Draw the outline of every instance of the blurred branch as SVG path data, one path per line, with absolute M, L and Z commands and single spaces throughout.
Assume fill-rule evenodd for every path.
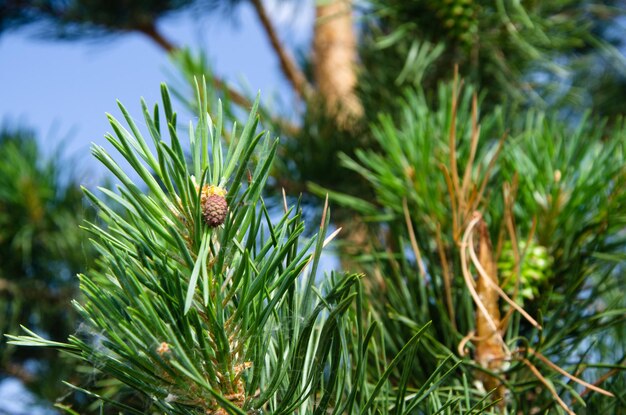
M 147 36 L 169 54 L 171 54 L 181 49 L 162 35 L 158 30 L 154 24 L 153 24 L 137 28 L 137 31 Z M 252 102 L 240 93 L 232 88 L 223 80 L 214 76 L 212 78 L 213 84 L 216 88 L 222 91 L 236 104 L 242 107 L 249 108 L 252 106 Z
M 15 284 L 8 280 L 0 278 L 0 293 L 4 292 L 5 291 L 10 293 L 11 292 L 15 289 Z
M 45 302 L 50 304 L 63 303 L 69 298 L 71 298 L 74 289 L 72 288 L 55 291 L 51 291 L 49 287 L 39 281 L 33 281 L 34 284 L 30 284 L 26 289 L 11 281 L 6 279 L 0 278 L 0 295 L 6 294 L 11 295 L 18 295 L 24 299 L 40 302 Z
M 36 381 L 36 377 L 29 373 L 27 369 L 23 365 L 16 363 L 9 363 L 4 369 L 6 374 L 12 377 L 14 377 L 21 381 L 23 384 L 28 385 Z
M 252 101 L 236 90 L 231 87 L 222 79 L 212 74 L 210 78 L 215 88 L 221 91 L 234 103 L 242 108 L 249 109 L 252 107 Z M 147 36 L 170 55 L 179 51 L 180 48 L 160 33 L 155 25 L 151 24 L 137 29 L 137 31 Z M 270 116 L 271 121 L 282 129 L 288 135 L 292 137 L 300 133 L 300 128 L 292 123 L 279 117 Z
M 153 23 L 150 24 L 139 28 L 137 30 L 147 36 L 160 46 L 163 49 L 169 53 L 175 52 L 179 48 L 176 46 L 161 34 Z
M 268 16 L 261 0 L 250 0 L 253 5 L 261 24 L 269 38 L 271 44 L 279 59 L 282 70 L 296 92 L 301 98 L 306 99 L 311 96 L 313 90 L 312 86 L 308 83 L 304 74 L 296 64 L 284 46 L 279 39 L 277 33 Z

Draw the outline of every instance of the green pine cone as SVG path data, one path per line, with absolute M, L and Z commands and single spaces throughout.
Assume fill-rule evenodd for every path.
M 520 269 L 519 296 L 523 299 L 534 299 L 539 293 L 539 287 L 550 278 L 553 258 L 550 256 L 546 247 L 539 245 L 535 242 L 531 241 L 530 246 L 526 247 L 526 242 L 519 242 L 519 248 L 520 254 L 525 254 L 521 260 Z M 502 252 L 498 261 L 498 268 L 500 275 L 500 279 L 504 284 L 503 288 L 508 294 L 512 295 L 515 288 L 515 259 L 511 243 L 507 241 L 504 245 Z

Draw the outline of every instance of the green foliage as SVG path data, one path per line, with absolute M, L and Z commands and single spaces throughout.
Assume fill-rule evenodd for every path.
M 188 48 L 176 51 L 170 55 L 175 71 L 170 77 L 170 86 L 172 95 L 184 105 L 186 109 L 193 113 L 197 113 L 203 103 L 198 101 L 198 96 L 195 91 L 197 85 L 196 80 L 203 78 L 207 80 L 207 86 L 214 82 L 213 73 L 209 60 L 205 53 L 201 52 L 196 54 Z M 201 88 L 199 96 L 201 100 L 206 101 L 207 108 L 210 114 L 217 115 L 217 109 L 218 101 L 221 100 L 220 107 L 222 111 L 222 117 L 227 123 L 238 121 L 237 115 L 243 115 L 236 113 L 236 109 L 232 104 L 228 91 L 221 91 L 215 88 L 204 88 L 202 84 L 198 86 Z M 262 108 L 257 110 L 262 111 Z
M 626 132 L 624 125 L 618 124 L 607 130 L 603 124 L 584 118 L 571 128 L 544 115 L 531 112 L 519 127 L 520 131 L 506 151 L 506 168 L 504 173 L 507 180 L 512 180 L 516 172 L 519 178 L 518 204 L 522 207 L 517 210 L 518 221 L 524 233 L 528 233 L 534 217 L 537 221 L 536 236 L 540 244 L 551 248 L 551 254 L 555 256 L 557 271 L 571 270 L 575 263 L 583 265 L 595 254 L 613 252 L 621 249 L 626 241 L 620 233 L 626 224 L 625 209 L 626 200 L 622 191 L 625 184 Z
M 79 293 L 73 275 L 93 261 L 94 252 L 88 245 L 86 235 L 77 228 L 85 218 L 95 218 L 94 210 L 83 204 L 82 193 L 72 173 L 61 168 L 66 164 L 61 153 L 53 157 L 43 155 L 33 135 L 29 132 L 4 130 L 0 135 L 0 264 L 0 334 L 13 333 L 19 329 L 19 324 L 27 324 L 53 340 L 60 341 L 72 333 L 77 324 L 77 315 L 68 302 Z M 4 336 L 0 341 L 0 370 L 3 376 L 18 376 L 36 393 L 49 399 L 57 398 L 62 392 L 61 384 L 53 381 L 60 375 L 69 376 L 74 365 L 51 350 L 17 349 L 7 344 Z M 37 362 L 36 369 L 27 369 L 24 365 L 27 361 Z
M 381 151 L 357 150 L 355 159 L 342 157 L 343 164 L 367 179 L 376 195 L 377 210 L 370 204 L 344 196 L 334 198 L 361 211 L 373 226 L 372 249 L 359 257 L 368 276 L 367 299 L 384 332 L 384 345 L 393 354 L 419 326 L 433 320 L 417 353 L 418 368 L 412 371 L 407 382 L 417 384 L 441 365 L 441 357 L 453 352 L 464 377 L 475 380 L 483 367 L 460 349 L 463 338 L 477 328 L 473 317 L 478 312 L 462 276 L 465 265 L 476 274 L 473 264 L 464 264 L 462 253 L 468 247 L 461 239 L 475 210 L 480 212 L 490 226 L 496 254 L 515 247 L 513 279 L 520 269 L 522 286 L 535 252 L 524 251 L 524 241 L 543 246 L 551 260 L 541 264 L 542 275 L 534 281 L 536 297 L 525 301 L 526 311 L 542 319 L 543 331 L 534 327 L 516 313 L 504 319 L 504 339 L 510 351 L 510 363 L 495 374 L 511 392 L 507 402 L 510 410 L 527 413 L 556 404 L 538 377 L 532 374 L 523 358 L 527 355 L 541 372 L 574 409 L 591 404 L 599 408 L 616 408 L 624 398 L 624 348 L 614 343 L 624 334 L 626 303 L 618 293 L 625 282 L 617 264 L 623 263 L 625 217 L 624 213 L 625 137 L 623 128 L 603 129 L 603 125 L 584 118 L 574 128 L 532 111 L 525 122 L 511 121 L 499 110 L 472 116 L 472 89 L 466 89 L 460 94 L 448 85 L 440 88 L 436 99 L 429 101 L 420 90 L 407 92 L 395 117 L 383 115 L 372 128 Z M 585 387 L 563 378 L 546 361 L 534 357 L 536 351 L 572 374 L 578 368 L 606 367 L 585 372 L 591 382 L 614 367 L 603 387 L 617 395 L 616 399 L 584 391 Z M 448 388 L 463 388 L 462 376 L 449 377 Z M 480 128 L 473 128 L 474 119 L 480 120 Z M 500 301 L 503 314 L 510 308 Z M 473 351 L 476 340 L 465 345 Z M 510 138 L 501 141 L 508 129 Z M 513 300 L 521 292 L 513 290 Z
M 538 244 L 533 240 L 529 245 L 524 241 L 519 242 L 517 248 L 519 251 L 524 252 L 524 256 L 520 260 L 516 260 L 516 254 L 513 245 L 510 241 L 506 241 L 503 245 L 501 254 L 498 263 L 498 271 L 502 281 L 501 285 L 509 296 L 515 296 L 518 289 L 520 297 L 517 301 L 523 305 L 523 299 L 532 299 L 536 298 L 551 276 L 551 270 L 553 266 L 554 258 L 548 254 L 547 249 L 543 246 Z
M 280 139 L 276 158 L 273 163 L 268 186 L 269 205 L 282 205 L 282 189 L 289 195 L 301 195 L 301 201 L 304 207 L 314 206 L 321 211 L 320 198 L 311 195 L 308 189 L 310 182 L 327 188 L 343 190 L 349 189 L 356 194 L 365 189 L 364 182 L 355 174 L 341 167 L 338 158 L 339 154 L 353 154 L 358 147 L 370 147 L 373 142 L 365 123 L 357 122 L 348 129 L 338 128 L 332 117 L 328 116 L 324 110 L 324 103 L 319 100 L 316 105 L 312 104 L 303 116 L 302 125 L 297 126 L 281 118 L 274 117 L 272 109 L 269 105 L 261 105 L 258 109 L 263 127 L 275 132 Z M 195 55 L 189 50 L 181 50 L 172 55 L 173 61 L 179 72 L 172 75 L 173 87 L 173 95 L 189 110 L 195 112 L 201 104 L 192 92 L 195 87 L 195 79 L 204 77 L 211 83 L 215 83 L 210 63 L 204 54 Z M 245 98 L 231 96 L 228 91 L 221 91 L 215 88 L 201 89 L 200 98 L 206 100 L 211 114 L 216 114 L 217 101 L 224 100 L 223 115 L 227 123 L 238 121 L 243 114 L 233 103 L 246 108 Z M 339 209 L 334 212 L 334 221 L 341 221 L 352 214 Z
M 222 144 L 223 125 L 219 106 L 215 123 L 208 115 L 206 102 L 197 91 L 201 108 L 197 125 L 189 127 L 189 161 L 184 153 L 167 89 L 163 87 L 164 123 L 156 105 L 152 113 L 142 101 L 143 115 L 155 150 L 148 143 L 125 108 L 119 105 L 129 129 L 109 115 L 114 134 L 106 137 L 143 182 L 144 192 L 103 148 L 95 145 L 92 152 L 120 181 L 117 192 L 101 187 L 102 197 L 85 190 L 90 200 L 97 206 L 106 228 L 94 223 L 87 226 L 101 258 L 97 268 L 79 277 L 85 300 L 74 303 L 84 321 L 82 329 L 65 343 L 45 339 L 26 328 L 27 336 L 11 337 L 13 344 L 59 348 L 95 367 L 97 371 L 143 394 L 143 402 L 128 404 L 113 401 L 107 394 L 75 388 L 134 414 L 146 407 L 170 414 L 239 414 L 266 411 L 273 414 L 310 413 L 387 413 L 394 407 L 404 409 L 393 413 L 407 413 L 430 394 L 447 374 L 436 372 L 420 390 L 408 391 L 406 381 L 394 389 L 387 380 L 401 362 L 411 367 L 423 329 L 415 331 L 389 364 L 368 369 L 366 364 L 375 326 L 367 327 L 358 274 L 321 278 L 317 272 L 329 218 L 326 211 L 317 236 L 307 240 L 301 238 L 304 228 L 301 209 L 297 206 L 287 209 L 277 220 L 270 215 L 261 196 L 276 149 L 276 141 L 257 129 L 256 103 L 242 131 L 234 124 L 227 147 Z M 223 226 L 211 227 L 203 222 L 203 197 L 226 191 L 229 213 Z M 169 145 L 161 137 L 166 124 L 170 139 Z M 254 164 L 250 163 L 256 147 L 260 147 Z
M 458 65 L 462 75 L 486 94 L 486 103 L 490 106 L 515 101 L 542 107 L 558 104 L 566 107 L 587 108 L 592 104 L 605 115 L 616 115 L 624 113 L 616 104 L 613 91 L 623 90 L 624 63 L 620 54 L 612 45 L 619 46 L 624 33 L 618 22 L 624 12 L 613 1 L 599 3 L 583 0 L 567 0 L 540 2 L 462 0 L 428 1 L 381 1 L 373 0 L 371 13 L 365 16 L 366 28 L 360 54 L 365 67 L 360 85 L 364 92 L 364 101 L 380 108 L 380 104 L 394 106 L 394 97 L 402 94 L 402 88 L 409 86 L 421 86 L 434 91 L 439 81 L 452 79 L 454 65 Z

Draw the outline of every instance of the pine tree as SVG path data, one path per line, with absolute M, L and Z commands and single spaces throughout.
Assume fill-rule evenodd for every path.
M 34 335 L 13 339 L 19 344 L 61 347 L 138 392 L 144 401 L 123 407 L 127 412 L 153 410 L 168 413 L 294 413 L 460 413 L 617 412 L 624 404 L 624 301 L 621 295 L 624 240 L 625 129 L 618 116 L 606 124 L 574 106 L 579 90 L 590 85 L 554 83 L 566 71 L 582 64 L 581 78 L 588 79 L 584 57 L 617 51 L 597 36 L 600 21 L 621 15 L 617 9 L 584 1 L 532 2 L 450 1 L 372 2 L 360 19 L 361 27 L 356 42 L 350 33 L 350 1 L 319 2 L 310 74 L 293 59 L 260 1 L 251 1 L 284 73 L 304 110 L 295 124 L 216 78 L 203 54 L 183 49 L 153 31 L 143 31 L 175 58 L 181 76 L 173 91 L 182 103 L 199 114 L 198 125 L 189 127 L 190 144 L 182 145 L 168 93 L 164 92 L 164 116 L 143 106 L 144 119 L 153 140 L 155 155 L 123 107 L 128 131 L 111 117 L 116 136 L 109 139 L 142 180 L 145 191 L 100 148 L 94 153 L 123 183 L 117 193 L 103 189 L 104 197 L 88 193 L 109 227 L 89 227 L 103 258 L 100 266 L 80 277 L 87 301 L 76 304 L 92 332 L 59 344 Z M 306 243 L 301 208 L 317 206 L 325 193 L 337 205 L 332 218 L 343 234 L 341 256 L 344 270 L 364 273 L 323 277 L 315 273 L 330 217 L 322 208 L 320 232 Z M 258 134 L 256 110 L 264 127 L 281 136 L 279 145 Z M 114 401 L 103 391 L 89 393 L 106 403 Z M 242 115 L 250 116 L 241 134 L 236 127 Z M 170 133 L 170 145 L 163 142 L 161 131 Z M 265 186 L 270 197 L 260 197 Z

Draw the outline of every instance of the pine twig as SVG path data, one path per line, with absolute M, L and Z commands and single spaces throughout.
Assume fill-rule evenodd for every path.
M 411 220 L 410 213 L 408 207 L 407 199 L 403 197 L 403 210 L 408 232 L 409 234 L 411 246 L 417 262 L 420 274 L 423 280 L 427 279 L 426 272 L 423 262 L 421 252 L 417 243 L 413 226 Z
M 261 1 L 262 0 L 250 0 L 256 12 L 261 24 L 265 31 L 270 41 L 271 45 L 279 59 L 282 71 L 291 84 L 294 90 L 300 98 L 307 99 L 311 96 L 313 89 L 306 79 L 305 75 L 296 64 L 292 57 L 281 42 L 275 29 Z

